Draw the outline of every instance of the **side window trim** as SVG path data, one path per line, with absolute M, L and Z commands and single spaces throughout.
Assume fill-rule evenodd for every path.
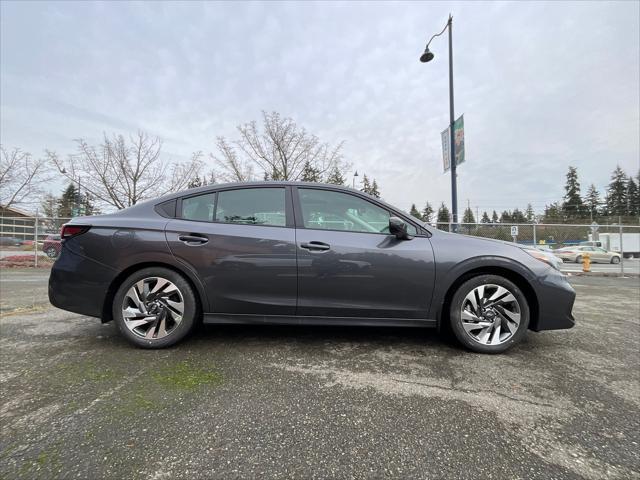
M 207 190 L 209 191 L 200 192 L 196 194 L 188 195 L 183 196 L 176 199 L 176 209 L 175 216 L 172 218 L 188 221 L 200 222 L 205 223 L 215 223 L 212 221 L 196 220 L 188 219 L 184 219 L 182 215 L 182 207 L 183 199 L 187 199 L 204 195 L 214 195 L 214 207 L 213 218 L 215 218 L 215 211 L 217 207 L 218 191 L 216 190 Z
M 418 237 L 430 237 L 429 233 L 425 228 L 410 221 L 405 216 L 398 212 L 378 203 L 371 199 L 358 194 L 354 192 L 338 190 L 330 187 L 325 187 L 313 185 L 301 187 L 295 186 L 291 186 L 293 197 L 294 216 L 296 229 L 319 230 L 321 229 L 312 229 L 305 227 L 303 218 L 299 192 L 299 188 L 321 190 L 346 194 L 367 201 L 380 208 L 388 212 L 390 216 L 396 216 L 403 219 L 404 221 L 413 226 L 416 230 Z M 337 231 L 345 233 L 361 233 L 377 235 L 389 235 L 384 233 L 362 232 L 350 232 L 342 230 L 322 230 L 327 231 Z

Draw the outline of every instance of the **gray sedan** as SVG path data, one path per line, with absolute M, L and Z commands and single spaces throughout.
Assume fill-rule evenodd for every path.
M 499 353 L 519 342 L 528 331 L 570 328 L 575 324 L 571 312 L 576 294 L 556 266 L 544 256 L 511 244 L 443 232 L 424 224 L 392 206 L 358 191 L 333 185 L 293 182 L 259 182 L 208 186 L 169 195 L 109 215 L 76 218 L 62 228 L 62 250 L 53 267 L 49 283 L 49 300 L 59 308 L 115 322 L 123 336 L 138 347 L 157 348 L 169 346 L 184 338 L 200 320 L 206 323 L 400 326 L 450 329 L 464 346 L 476 352 Z

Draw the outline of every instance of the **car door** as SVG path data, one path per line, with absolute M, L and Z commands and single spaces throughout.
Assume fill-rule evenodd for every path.
M 176 218 L 166 225 L 166 239 L 175 257 L 195 271 L 204 284 L 210 305 L 208 313 L 286 315 L 295 315 L 297 282 L 295 234 L 290 192 L 286 187 L 256 187 L 228 189 L 185 197 L 178 201 Z
M 384 319 L 393 318 L 426 319 L 430 304 L 434 279 L 434 254 L 427 235 L 417 234 L 416 226 L 410 225 L 410 232 L 415 236 L 410 240 L 399 240 L 388 232 L 390 210 L 359 195 L 318 187 L 296 187 L 293 192 L 296 218 L 296 236 L 298 260 L 298 302 L 297 315 L 302 316 L 362 317 Z
M 595 247 L 593 252 L 591 252 L 593 258 L 596 262 L 603 263 L 609 263 L 610 261 L 610 256 L 608 252 L 604 249 L 599 247 Z

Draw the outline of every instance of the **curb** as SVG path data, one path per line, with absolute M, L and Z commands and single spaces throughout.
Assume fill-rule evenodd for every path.
M 616 272 L 577 272 L 570 271 L 566 272 L 561 272 L 569 276 L 582 276 L 605 277 L 629 278 L 628 277 L 636 278 L 640 277 L 640 273 L 630 272 L 625 272 L 623 276 L 621 277 L 620 273 Z

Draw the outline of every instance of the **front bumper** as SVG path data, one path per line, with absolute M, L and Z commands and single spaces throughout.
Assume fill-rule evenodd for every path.
M 540 278 L 537 286 L 538 308 L 538 317 L 536 323 L 529 328 L 536 331 L 572 328 L 575 324 L 575 319 L 572 314 L 572 310 L 576 295 L 575 290 L 568 282 L 565 275 L 549 268 L 548 273 Z
M 107 287 L 116 276 L 118 272 L 101 264 L 77 254 L 64 246 L 61 249 L 60 255 L 52 267 L 48 285 L 48 294 L 50 303 L 58 308 L 80 314 L 100 318 L 107 293 Z

